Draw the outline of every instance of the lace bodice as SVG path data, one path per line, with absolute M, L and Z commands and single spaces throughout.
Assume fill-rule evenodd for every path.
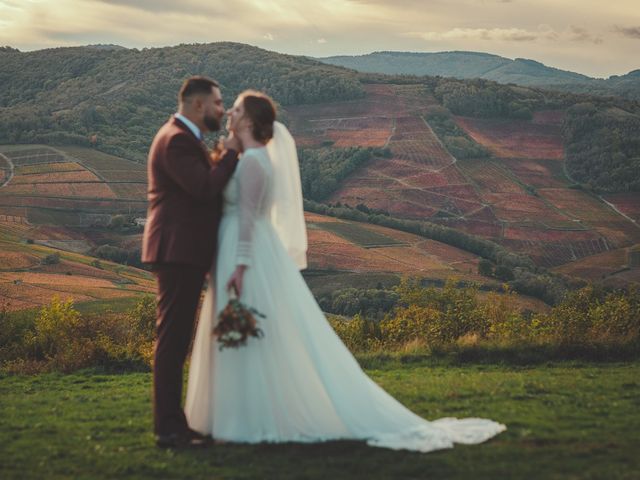
M 263 221 L 270 221 L 270 215 L 272 204 L 272 181 L 273 172 L 267 149 L 263 148 L 252 148 L 245 151 L 239 162 L 235 173 L 224 191 L 224 204 L 223 211 L 225 216 L 239 216 L 239 235 L 237 259 L 237 265 L 251 265 L 252 261 L 251 257 L 253 234 L 256 222 Z

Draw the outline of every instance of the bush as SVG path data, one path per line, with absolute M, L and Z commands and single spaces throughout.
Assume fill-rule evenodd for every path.
M 398 346 L 406 343 L 418 341 L 422 343 L 439 343 L 441 339 L 441 312 L 431 307 L 423 307 L 415 305 L 399 308 L 393 316 L 389 316 L 381 322 L 380 329 L 383 340 L 385 345 L 389 345 Z
M 0 365 L 4 371 L 24 373 L 33 373 L 41 371 L 59 371 L 66 372 L 88 367 L 102 367 L 110 369 L 148 369 L 152 361 L 155 318 L 155 301 L 150 295 L 141 298 L 133 308 L 124 314 L 109 313 L 93 316 L 83 317 L 74 307 L 72 300 L 63 301 L 55 296 L 49 305 L 43 307 L 31 321 L 24 322 L 24 317 L 19 315 L 7 315 L 0 310 L 0 321 L 2 346 L 0 350 Z
M 139 268 L 145 268 L 141 261 L 141 248 L 134 248 L 129 250 L 119 247 L 106 244 L 98 247 L 93 251 L 93 255 L 97 256 L 98 258 L 114 262 Z M 91 263 L 98 268 L 102 268 L 99 261 L 95 261 Z
M 92 266 L 99 269 L 103 269 L 102 263 L 98 260 L 94 260 L 89 264 Z
M 379 333 L 379 329 L 376 323 L 368 320 L 358 314 L 351 319 L 347 320 L 331 317 L 329 318 L 329 322 L 345 344 L 351 351 L 364 351 L 375 350 L 380 347 Z
M 102 245 L 96 248 L 94 254 L 98 257 L 102 259 L 112 261 L 116 263 L 126 263 L 129 253 L 128 251 L 122 248 L 110 245 Z
M 537 319 L 541 332 L 548 338 L 554 339 L 562 344 L 575 344 L 579 345 L 605 343 L 612 344 L 621 344 L 637 342 L 640 337 L 640 294 L 637 290 L 610 292 L 605 292 L 592 286 L 588 286 L 568 295 L 562 303 L 553 309 L 549 315 L 541 316 Z
M 27 333 L 24 342 L 31 355 L 32 360 L 44 361 L 63 370 L 68 370 L 84 366 L 91 355 L 92 346 L 90 339 L 85 339 L 78 333 L 81 322 L 80 314 L 74 309 L 73 300 L 62 301 L 58 297 L 54 297 L 50 305 L 42 308 L 35 319 L 33 330 Z
M 367 289 L 346 288 L 337 290 L 322 296 L 317 300 L 323 311 L 339 315 L 352 316 L 359 313 L 370 319 L 382 319 L 385 313 L 391 311 L 396 304 L 398 297 L 397 292 L 390 290 L 384 290 L 383 288 Z
M 351 321 L 333 319 L 332 324 L 337 333 L 350 348 L 357 351 L 378 350 L 406 350 L 408 346 L 426 348 L 434 351 L 441 348 L 484 346 L 488 348 L 496 347 L 526 351 L 532 347 L 560 352 L 592 352 L 593 356 L 614 355 L 616 350 L 640 353 L 640 294 L 639 290 L 619 291 L 606 291 L 588 286 L 567 295 L 563 301 L 547 313 L 524 312 L 518 307 L 517 294 L 505 284 L 502 295 L 491 291 L 483 301 L 475 287 L 457 288 L 455 280 L 449 280 L 442 290 L 421 287 L 418 279 L 405 279 L 395 289 L 399 297 L 396 308 L 378 323 L 357 314 Z
M 144 295 L 137 303 L 127 314 L 128 321 L 132 328 L 143 341 L 152 342 L 154 338 L 157 314 L 156 301 L 152 295 Z
M 490 277 L 493 276 L 494 272 L 494 268 L 492 262 L 486 259 L 482 258 L 479 262 L 478 267 L 478 273 L 481 275 Z
M 58 264 L 60 261 L 60 254 L 56 252 L 55 252 L 44 257 L 41 262 L 44 265 L 49 265 Z
M 506 266 L 502 265 L 498 265 L 495 270 L 495 276 L 499 279 L 505 281 L 510 281 L 515 279 L 515 277 L 514 273 L 512 269 Z

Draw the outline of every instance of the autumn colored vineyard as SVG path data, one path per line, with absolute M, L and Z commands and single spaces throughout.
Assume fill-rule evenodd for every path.
M 0 146 L 0 158 L 7 159 L 14 165 L 13 177 L 0 189 L 0 212 L 35 224 L 44 223 L 79 225 L 92 222 L 91 215 L 122 213 L 138 213 L 143 216 L 146 206 L 146 170 L 142 165 L 93 150 L 79 147 L 17 146 Z
M 451 140 L 442 134 L 441 125 L 429 124 L 444 108 L 424 85 L 364 84 L 364 99 L 288 107 L 283 114 L 301 148 L 375 147 L 383 150 L 344 179 L 325 201 L 369 208 L 402 219 L 428 221 L 493 240 L 514 252 L 526 254 L 538 265 L 589 280 L 599 279 L 616 286 L 635 279 L 637 268 L 627 268 L 627 249 L 640 242 L 640 197 L 632 192 L 598 196 L 576 188 L 564 172 L 563 110 L 535 111 L 531 120 L 478 119 L 451 115 L 452 123 L 469 138 L 465 140 L 489 152 L 487 157 L 456 158 L 446 147 Z M 132 249 L 139 247 L 139 237 L 117 238 L 93 226 L 105 226 L 116 213 L 143 217 L 146 209 L 146 167 L 96 150 L 72 146 L 2 145 L 0 151 L 0 226 L 23 239 L 35 235 L 41 248 L 58 248 L 80 252 L 100 244 L 116 244 Z M 389 229 L 308 214 L 311 270 L 354 275 L 417 275 L 440 281 L 452 276 L 494 287 L 497 280 L 478 275 L 478 256 L 441 243 Z M 19 285 L 32 285 L 35 298 L 46 298 L 42 278 L 30 275 L 10 278 L 5 275 L 12 271 L 116 281 L 101 272 L 70 264 L 65 258 L 55 266 L 43 266 L 39 253 L 8 249 L 0 259 L 4 270 L 2 283 L 14 294 Z M 96 297 L 118 296 L 123 291 L 98 282 L 91 290 Z M 55 283 L 73 291 L 73 281 L 50 277 Z M 54 229 L 58 226 L 75 228 L 74 232 Z
M 477 274 L 477 256 L 451 246 L 406 233 L 372 225 L 344 221 L 315 214 L 306 213 L 309 241 L 309 268 L 321 270 L 345 270 L 362 273 L 369 272 L 391 272 L 400 274 L 421 275 L 442 279 L 457 277 L 463 280 L 483 282 L 487 280 Z
M 376 84 L 364 86 L 368 96 L 361 100 L 292 108 L 287 111 L 295 134 L 304 146 L 384 146 L 392 152 L 390 158 L 377 158 L 357 170 L 341 184 L 327 201 L 355 206 L 360 204 L 401 218 L 427 220 L 492 239 L 514 251 L 529 255 L 539 266 L 554 267 L 614 251 L 621 263 L 609 273 L 614 274 L 626 261 L 625 249 L 640 242 L 640 229 L 634 221 L 640 218 L 640 196 L 633 194 L 608 195 L 601 198 L 574 188 L 564 172 L 564 148 L 561 128 L 566 114 L 563 110 L 535 111 L 531 120 L 487 119 L 453 116 L 455 123 L 474 141 L 489 151 L 489 158 L 456 160 L 448 151 L 429 125 L 428 114 L 433 109 L 442 109 L 434 97 L 422 87 Z
M 477 142 L 486 147 L 498 158 L 554 159 L 563 161 L 564 153 L 561 132 L 559 126 L 555 121 L 556 116 L 552 113 L 548 115 L 539 115 L 537 121 L 530 121 L 507 119 L 480 119 L 464 117 L 457 117 L 455 121 Z M 545 120 L 551 118 L 551 123 Z
M 108 301 L 134 297 L 144 294 L 153 293 L 155 286 L 151 275 L 147 272 L 105 261 L 96 261 L 96 259 L 69 251 L 69 244 L 83 244 L 82 238 L 77 232 L 63 227 L 35 226 L 0 218 L 0 303 L 10 310 L 19 310 L 39 307 L 49 303 L 55 295 L 63 299 L 72 298 L 76 302 Z M 84 250 L 88 249 L 89 243 L 84 239 Z

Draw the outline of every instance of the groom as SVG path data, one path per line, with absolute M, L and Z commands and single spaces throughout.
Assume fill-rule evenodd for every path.
M 148 157 L 148 211 L 143 240 L 142 261 L 151 264 L 157 283 L 157 338 L 154 350 L 153 385 L 154 425 L 157 446 L 164 447 L 197 446 L 206 444 L 208 439 L 189 428 L 181 404 L 184 364 L 192 336 L 196 313 L 205 276 L 211 267 L 216 250 L 217 233 L 222 211 L 222 193 L 238 162 L 239 141 L 231 136 L 224 140 L 222 160 L 215 167 L 211 163 L 208 150 L 203 140 L 203 132 L 219 131 L 224 111 L 219 85 L 213 80 L 198 76 L 185 80 L 179 93 L 179 110 L 160 129 L 153 140 Z

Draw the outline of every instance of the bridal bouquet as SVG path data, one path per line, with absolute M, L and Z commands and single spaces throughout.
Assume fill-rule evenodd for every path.
M 248 338 L 251 337 L 260 338 L 264 335 L 262 330 L 258 328 L 255 316 L 266 318 L 266 316 L 255 309 L 244 305 L 236 298 L 231 298 L 223 311 L 219 314 L 219 321 L 212 333 L 218 337 L 219 349 L 230 348 L 237 348 L 245 345 Z

